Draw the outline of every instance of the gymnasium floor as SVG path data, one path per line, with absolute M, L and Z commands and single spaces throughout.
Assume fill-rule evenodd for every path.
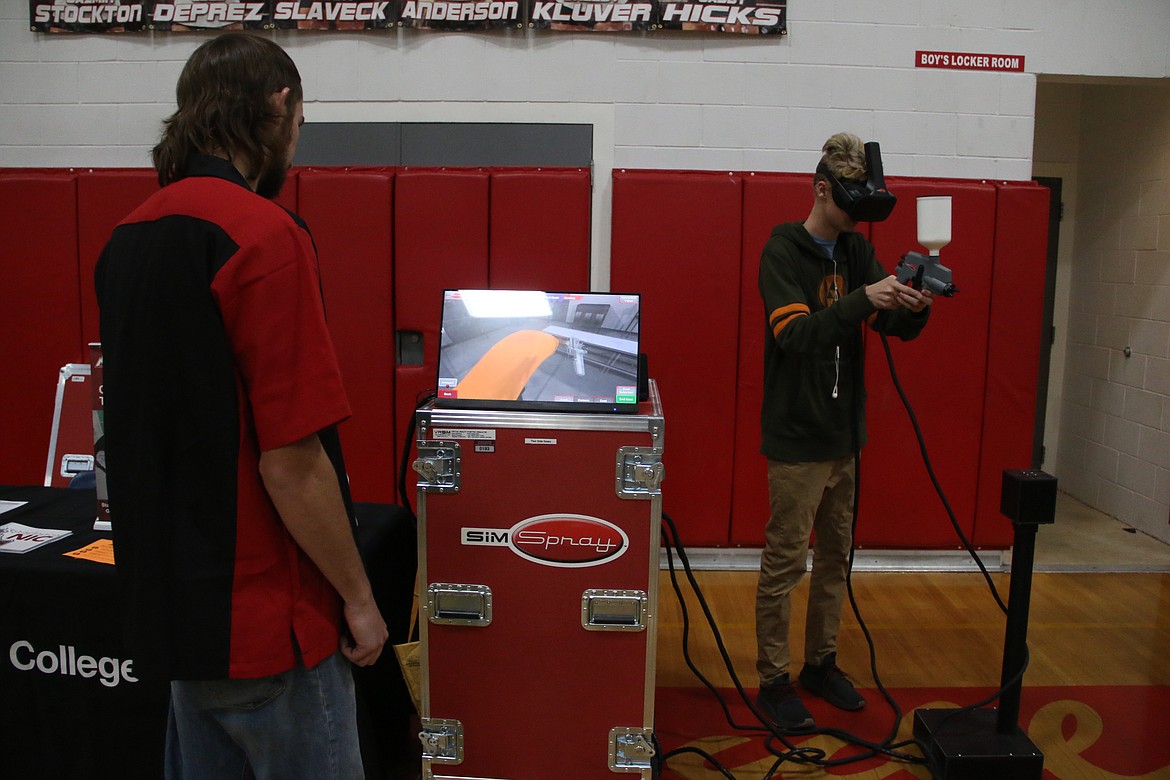
M 1020 699 L 1018 726 L 1044 758 L 1044 778 L 1131 778 L 1170 780 L 1170 745 L 1164 736 L 1170 710 L 1170 547 L 1060 494 L 1055 525 L 1039 527 L 1028 626 L 1029 662 Z M 861 615 L 873 638 L 878 676 L 896 705 L 891 705 L 877 689 L 864 634 L 848 607 L 840 636 L 838 661 L 871 702 L 861 713 L 841 713 L 819 700 L 805 699 L 820 726 L 844 730 L 873 743 L 910 739 L 915 709 L 950 709 L 978 702 L 999 687 L 1006 621 L 982 575 L 970 571 L 884 570 L 877 564 L 854 571 L 853 588 Z M 696 601 L 680 573 L 690 619 L 688 648 L 694 663 L 728 701 L 735 728 L 729 724 L 715 696 L 698 682 L 683 660 L 682 614 L 667 571 L 661 578 L 657 663 L 656 730 L 662 753 L 698 747 L 718 760 L 728 775 L 692 752 L 669 757 L 663 777 L 699 780 L 732 776 L 744 780 L 774 777 L 930 778 L 926 767 L 879 756 L 865 758 L 863 749 L 823 734 L 794 739 L 770 752 L 763 730 L 750 730 L 754 717 L 738 695 Z M 753 602 L 756 572 L 743 570 L 695 572 L 742 685 L 751 699 L 755 696 Z M 793 650 L 799 664 L 806 590 L 802 583 L 794 598 Z M 865 759 L 827 769 L 797 762 L 802 755 L 835 760 L 852 757 Z M 1005 603 L 1008 599 L 1008 558 L 990 576 Z M 777 753 L 789 751 L 790 760 L 777 764 Z M 910 745 L 901 752 L 918 757 L 919 751 Z

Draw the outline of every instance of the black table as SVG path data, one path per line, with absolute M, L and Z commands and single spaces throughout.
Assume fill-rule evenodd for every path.
M 23 554 L 0 554 L 0 739 L 5 743 L 0 758 L 0 776 L 7 778 L 161 778 L 168 692 L 166 681 L 145 679 L 137 673 L 122 641 L 113 566 L 62 555 L 110 535 L 92 531 L 97 505 L 94 490 L 0 486 L 0 499 L 29 503 L 0 515 L 0 524 L 16 522 L 35 527 L 72 530 L 73 534 Z M 413 709 L 390 646 L 376 665 L 357 671 L 360 728 L 368 779 L 417 777 L 417 740 L 411 735 Z M 414 524 L 408 513 L 398 507 L 376 504 L 358 504 L 359 543 L 393 641 L 403 641 L 409 628 L 416 555 Z

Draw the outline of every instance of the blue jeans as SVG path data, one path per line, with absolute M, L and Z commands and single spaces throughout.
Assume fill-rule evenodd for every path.
M 236 778 L 256 778 L 260 780 L 360 780 L 364 777 L 357 732 L 354 684 L 348 661 L 338 651 L 312 669 L 299 667 L 275 676 L 253 679 L 172 682 L 165 759 L 167 780 L 232 780 Z

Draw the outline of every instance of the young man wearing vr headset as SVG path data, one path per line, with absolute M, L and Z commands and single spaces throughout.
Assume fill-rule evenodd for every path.
M 897 282 L 876 260 L 873 246 L 856 229 L 858 222 L 885 220 L 896 200 L 885 188 L 878 145 L 841 132 L 826 140 L 813 182 L 814 203 L 806 221 L 777 225 L 762 253 L 758 282 L 767 318 L 761 452 L 768 458 L 770 509 L 756 602 L 756 621 L 761 707 L 783 731 L 802 731 L 816 727 L 789 674 L 790 593 L 804 575 L 811 534 L 815 533 L 813 564 L 809 588 L 803 666 L 798 680 L 802 688 L 845 710 L 860 710 L 866 702 L 836 664 L 837 642 L 850 559 L 855 483 L 855 457 L 865 442 L 862 324 L 907 341 L 917 336 L 928 320 L 931 295 Z

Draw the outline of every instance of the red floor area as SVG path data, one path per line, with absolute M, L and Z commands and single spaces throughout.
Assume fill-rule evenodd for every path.
M 1165 739 L 1170 707 L 1170 686 L 1156 687 L 1116 686 L 1072 686 L 1068 687 L 1025 687 L 1021 698 L 1019 724 L 1044 757 L 1044 777 L 1061 780 L 1140 777 L 1144 780 L 1170 779 L 1170 740 Z M 762 732 L 737 731 L 730 727 L 714 695 L 702 688 L 658 688 L 656 699 L 656 732 L 663 754 L 687 745 L 703 748 L 740 780 L 759 780 L 777 760 L 768 750 Z M 807 696 L 806 701 L 819 726 L 847 731 L 869 741 L 881 742 L 889 736 L 896 718 L 893 711 L 876 690 L 864 691 L 870 705 L 858 714 L 837 711 L 821 700 Z M 890 692 L 903 712 L 898 740 L 910 738 L 915 708 L 949 708 L 971 704 L 992 693 L 991 689 L 951 688 L 947 689 L 895 689 Z M 901 764 L 882 756 L 829 769 L 824 776 L 903 779 L 930 777 L 924 767 Z M 695 755 L 679 755 L 668 760 L 662 780 L 697 780 L 726 777 Z M 839 759 L 860 754 L 862 749 L 824 735 L 811 735 L 791 740 L 794 747 L 821 749 L 828 758 Z M 752 714 L 731 688 L 720 692 L 727 699 L 734 722 L 742 726 L 753 722 Z M 808 776 L 809 769 L 787 761 L 775 777 Z

